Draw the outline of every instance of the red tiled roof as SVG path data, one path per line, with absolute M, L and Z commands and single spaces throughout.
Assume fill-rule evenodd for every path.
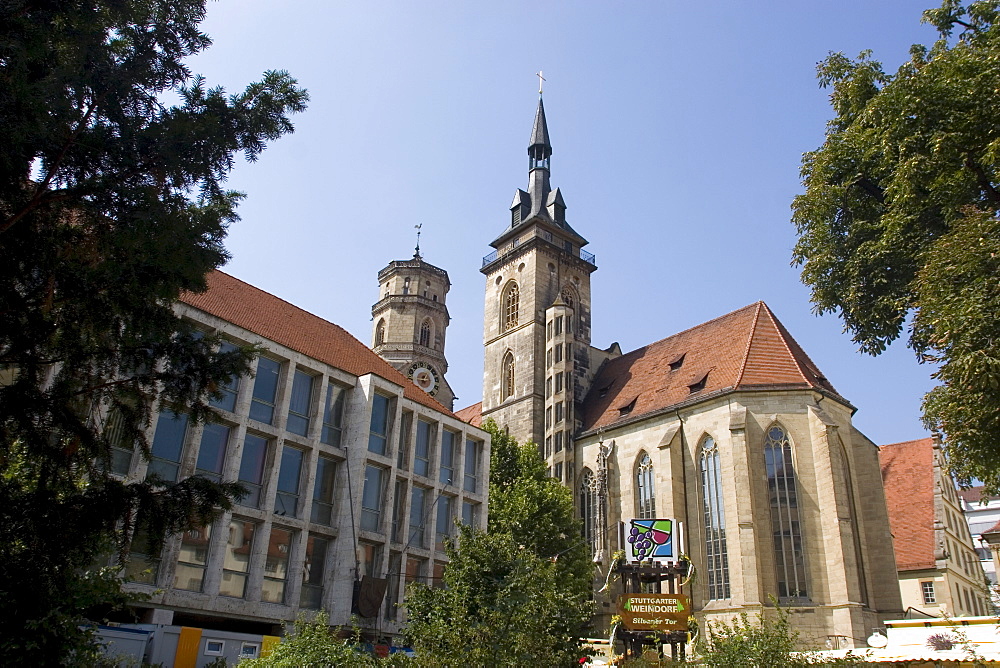
M 406 397 L 421 404 L 448 415 L 454 415 L 429 395 L 419 389 L 391 365 L 339 326 L 321 318 L 223 272 L 215 270 L 206 276 L 208 288 L 204 293 L 182 293 L 180 301 L 293 350 L 357 376 L 371 373 L 402 386 Z
M 482 421 L 482 402 L 477 402 L 479 403 L 471 405 L 456 412 L 455 414 L 459 419 L 476 427 L 481 427 Z
M 994 500 L 1000 497 L 990 496 L 983 498 L 983 486 L 977 486 L 966 489 L 957 490 L 958 495 L 967 503 L 974 506 L 979 505 L 991 500 Z
M 834 388 L 763 302 L 758 302 L 606 362 L 598 372 L 583 405 L 583 430 L 590 430 L 662 410 L 721 391 L 747 389 L 798 389 L 815 388 L 839 396 Z M 634 406 L 624 414 L 620 409 L 634 401 Z M 698 386 L 703 379 L 705 387 L 691 391 Z
M 930 437 L 917 440 L 881 446 L 879 450 L 879 456 L 898 571 L 922 570 L 935 568 L 934 524 L 934 464 L 933 441 Z
M 984 536 L 991 534 L 996 534 L 1000 533 L 1000 520 L 994 526 L 987 530 L 980 533 Z

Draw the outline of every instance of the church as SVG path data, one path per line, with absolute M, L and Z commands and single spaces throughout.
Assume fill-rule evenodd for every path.
M 684 523 L 685 550 L 697 571 L 685 589 L 701 622 L 729 619 L 742 612 L 765 612 L 775 601 L 791 613 L 790 619 L 804 644 L 837 648 L 861 646 L 872 631 L 902 612 L 877 446 L 851 424 L 855 408 L 810 359 L 764 302 L 758 302 L 630 352 L 591 345 L 591 278 L 598 266 L 585 238 L 568 223 L 563 192 L 550 184 L 552 147 L 541 97 L 528 144 L 528 189 L 516 189 L 506 224 L 480 265 L 485 281 L 483 401 L 455 413 L 472 426 L 490 418 L 521 441 L 537 443 L 551 474 L 573 490 L 595 564 L 606 568 L 619 545 L 617 523 L 633 518 L 673 517 Z M 393 262 L 379 273 L 379 300 L 373 308 L 373 349 L 449 409 L 454 396 L 444 377 L 447 273 L 420 258 L 419 248 L 412 260 Z M 598 629 L 606 628 L 614 609 L 613 595 L 595 593 Z

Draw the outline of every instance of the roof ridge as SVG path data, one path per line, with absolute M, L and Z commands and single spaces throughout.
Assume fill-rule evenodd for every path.
M 647 349 L 664 341 L 678 337 L 681 335 L 706 326 L 728 317 L 732 316 L 740 312 L 751 308 L 763 302 L 759 301 L 739 308 L 701 323 L 697 324 L 658 340 L 649 343 L 645 345 L 623 354 L 619 357 L 613 359 L 616 361 L 640 351 Z
M 751 347 L 752 347 L 753 338 L 757 328 L 757 324 L 759 320 L 760 308 L 763 302 L 759 300 L 756 304 L 756 311 L 754 315 L 753 321 L 747 341 L 740 367 L 739 373 L 733 387 L 739 387 L 745 373 Z
M 816 383 L 805 375 L 802 364 L 794 352 L 791 348 L 787 339 L 790 335 L 784 327 L 778 322 L 776 317 L 767 305 L 762 301 L 760 302 L 772 324 L 777 331 L 783 346 L 795 365 L 795 367 L 805 383 L 813 387 Z

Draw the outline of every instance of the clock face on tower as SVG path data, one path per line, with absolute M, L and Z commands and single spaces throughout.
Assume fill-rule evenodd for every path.
M 417 387 L 433 396 L 438 392 L 440 380 L 437 371 L 429 364 L 425 362 L 415 362 L 409 367 L 407 375 Z

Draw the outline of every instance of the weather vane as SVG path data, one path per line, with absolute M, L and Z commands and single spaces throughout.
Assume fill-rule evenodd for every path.
M 415 258 L 420 258 L 420 248 L 419 244 L 422 225 L 422 223 L 414 226 L 417 231 L 416 237 Z
M 541 70 L 535 75 L 539 78 L 539 95 L 542 95 L 543 91 L 543 82 L 546 81 Z

